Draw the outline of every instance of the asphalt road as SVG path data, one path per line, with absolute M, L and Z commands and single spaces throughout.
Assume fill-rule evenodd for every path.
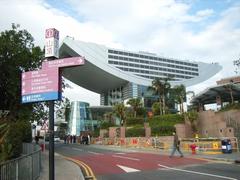
M 93 171 L 98 180 L 143 180 L 154 180 L 165 179 L 169 180 L 173 179 L 184 180 L 188 179 L 201 180 L 215 180 L 224 179 L 233 180 L 240 179 L 240 166 L 235 164 L 220 162 L 208 161 L 203 159 L 191 158 L 187 157 L 181 158 L 177 156 L 170 158 L 166 155 L 154 154 L 153 153 L 139 152 L 134 150 L 122 149 L 113 149 L 103 148 L 103 146 L 82 145 L 74 144 L 67 145 L 63 144 L 57 144 L 54 150 L 58 153 L 81 161 L 87 164 Z

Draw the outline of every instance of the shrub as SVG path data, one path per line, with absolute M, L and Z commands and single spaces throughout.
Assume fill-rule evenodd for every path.
M 151 118 L 148 119 L 149 121 L 150 126 L 152 127 L 169 126 L 173 126 L 178 123 L 183 123 L 184 121 L 184 117 L 183 115 L 175 114 L 166 114 L 168 115 L 155 116 Z
M 240 103 L 235 103 L 233 104 L 228 104 L 223 107 L 223 109 L 222 107 L 220 111 L 222 112 L 231 110 L 236 109 L 240 109 Z
M 154 136 L 167 136 L 172 135 L 172 132 L 175 131 L 175 127 L 173 126 L 159 126 L 157 127 L 152 127 L 151 130 L 151 135 Z
M 104 121 L 103 122 L 102 121 L 100 125 L 101 129 L 109 129 L 107 128 L 112 127 L 115 125 L 113 123 Z
M 30 122 L 22 121 L 18 121 L 17 124 L 18 131 L 22 132 L 21 133 L 21 136 L 22 142 L 31 143 L 32 141 L 32 135 L 31 124 Z
M 12 123 L 9 127 L 6 137 L 4 140 L 3 145 L 3 159 L 6 160 L 19 157 L 21 155 L 22 151 L 22 133 L 18 128 L 18 124 L 16 123 Z
M 135 118 L 133 117 L 131 118 L 127 118 L 126 122 L 128 126 L 140 124 L 143 124 L 144 122 L 144 118 L 138 118 L 140 117 Z
M 130 128 L 126 130 L 126 137 L 144 137 L 145 135 L 145 128 L 144 130 L 143 126 L 136 126 L 131 128 Z

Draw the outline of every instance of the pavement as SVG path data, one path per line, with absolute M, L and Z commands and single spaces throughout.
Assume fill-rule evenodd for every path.
M 67 180 L 65 179 L 74 180 L 83 180 L 85 179 L 79 164 L 75 163 L 72 161 L 65 158 L 59 154 L 55 153 L 55 179 L 58 180 Z M 221 153 L 215 154 L 207 154 L 203 152 L 198 152 L 194 155 L 188 152 L 183 152 L 184 156 L 187 157 L 195 158 L 199 158 L 217 161 L 221 161 L 233 163 L 240 163 L 240 152 L 236 152 L 225 154 Z M 111 145 L 90 145 L 99 148 L 127 151 L 132 150 L 140 152 L 145 152 L 158 153 L 162 155 L 169 155 L 170 151 L 163 150 L 152 148 L 136 148 L 122 147 Z M 42 169 L 39 180 L 48 180 L 49 178 L 49 157 L 48 150 L 45 150 L 42 154 Z
M 58 180 L 68 180 L 66 179 L 73 180 L 84 180 L 84 177 L 81 170 L 79 166 L 73 162 L 64 158 L 64 157 L 59 154 L 55 153 L 55 179 Z M 42 168 L 39 179 L 37 180 L 49 180 L 49 152 L 50 151 L 46 150 L 41 154 L 42 162 Z

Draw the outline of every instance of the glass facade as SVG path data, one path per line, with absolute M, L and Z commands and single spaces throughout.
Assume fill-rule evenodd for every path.
M 68 133 L 71 135 L 80 135 L 80 132 L 83 131 L 89 131 L 93 130 L 94 124 L 94 123 L 92 120 L 91 113 L 89 109 L 89 103 L 84 102 L 74 101 L 75 102 L 71 102 L 71 111 L 69 125 L 68 129 Z

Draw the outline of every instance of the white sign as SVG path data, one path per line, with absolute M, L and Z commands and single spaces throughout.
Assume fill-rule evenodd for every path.
M 58 53 L 59 45 L 59 31 L 54 28 L 49 28 L 51 29 L 47 29 L 45 33 L 45 57 L 54 57 L 58 58 L 59 56 L 59 51 Z

